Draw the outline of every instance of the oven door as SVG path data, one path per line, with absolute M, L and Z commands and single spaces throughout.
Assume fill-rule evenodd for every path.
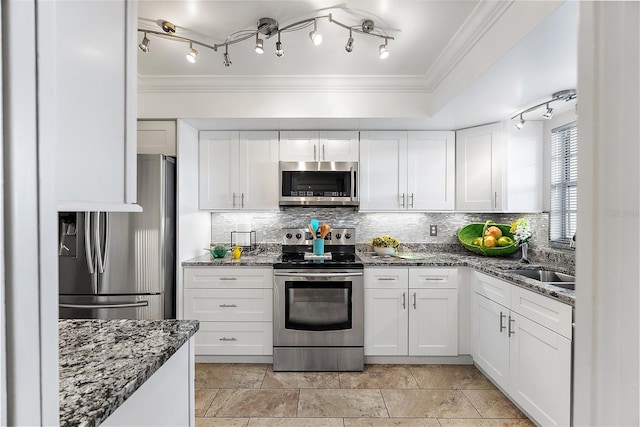
M 276 270 L 274 285 L 274 346 L 292 346 L 296 347 L 311 346 L 337 347 L 350 346 L 362 346 L 364 342 L 364 311 L 363 270 L 345 271 L 307 270 L 288 271 Z

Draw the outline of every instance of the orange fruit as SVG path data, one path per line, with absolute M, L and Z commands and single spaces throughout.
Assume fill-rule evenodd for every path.
M 502 232 L 501 229 L 495 226 L 491 226 L 487 228 L 485 232 L 485 236 L 493 236 L 497 239 L 501 237 L 502 236 Z
M 485 236 L 484 242 L 484 246 L 487 247 L 495 247 L 497 244 L 497 240 L 494 236 L 490 235 L 489 236 Z

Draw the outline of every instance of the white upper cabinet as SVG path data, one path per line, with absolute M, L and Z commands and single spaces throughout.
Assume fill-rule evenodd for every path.
M 540 212 L 542 208 L 542 175 L 543 161 L 542 157 L 543 127 L 541 121 L 527 121 L 522 130 L 517 130 L 507 122 L 466 129 L 456 133 L 456 209 L 462 211 L 487 212 Z
M 279 161 L 346 161 L 357 162 L 359 153 L 358 149 L 359 145 L 359 137 L 357 131 L 280 131 Z
M 361 133 L 360 156 L 360 210 L 369 211 L 393 211 L 412 210 L 417 211 L 440 210 L 454 210 L 455 158 L 455 132 L 419 131 L 372 131 Z
M 501 211 L 504 197 L 502 179 L 504 125 L 499 123 L 462 130 L 456 133 L 456 184 L 457 188 L 456 203 L 456 209 L 462 211 Z
M 137 123 L 137 152 L 140 154 L 162 154 L 170 156 L 176 156 L 176 146 L 177 142 L 176 135 L 176 120 L 163 120 L 159 121 L 149 120 L 139 120 Z
M 278 205 L 277 189 L 278 181 L 277 172 L 278 168 L 277 151 L 278 144 L 276 131 L 209 131 L 200 133 L 199 152 L 199 195 L 200 209 L 213 210 L 224 210 L 247 209 L 257 210 L 266 209 L 277 209 Z
M 59 2 L 44 2 L 38 21 L 39 32 L 49 35 L 40 39 L 38 66 L 39 91 L 41 95 L 42 132 L 55 139 L 57 155 L 56 162 L 56 196 L 59 210 L 140 210 L 136 203 L 136 125 L 137 105 L 136 90 L 137 68 L 137 6 L 134 1 L 96 1 L 72 0 Z

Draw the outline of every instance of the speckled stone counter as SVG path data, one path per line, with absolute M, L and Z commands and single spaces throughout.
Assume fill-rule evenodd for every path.
M 398 266 L 436 266 L 469 267 L 507 281 L 519 286 L 557 299 L 573 306 L 575 305 L 575 291 L 564 289 L 516 274 L 509 273 L 509 270 L 525 268 L 534 269 L 538 268 L 563 272 L 573 274 L 574 272 L 565 266 L 547 263 L 539 264 L 524 264 L 515 259 L 510 259 L 480 256 L 469 253 L 454 253 L 412 252 L 425 258 L 424 259 L 410 260 L 389 256 L 379 256 L 372 252 L 359 251 L 358 254 L 365 266 L 383 266 L 387 267 Z
M 59 320 L 60 426 L 95 426 L 100 424 L 111 414 L 168 360 L 199 328 L 199 321 L 161 320 Z
M 276 261 L 280 254 L 280 252 L 267 251 L 254 254 L 244 254 L 237 260 L 234 259 L 229 251 L 224 258 L 214 258 L 208 253 L 202 255 L 182 262 L 183 267 L 223 266 L 272 266 Z

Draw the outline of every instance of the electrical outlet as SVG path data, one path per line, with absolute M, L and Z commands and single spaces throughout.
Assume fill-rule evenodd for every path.
M 430 236 L 437 236 L 437 225 L 430 225 Z

